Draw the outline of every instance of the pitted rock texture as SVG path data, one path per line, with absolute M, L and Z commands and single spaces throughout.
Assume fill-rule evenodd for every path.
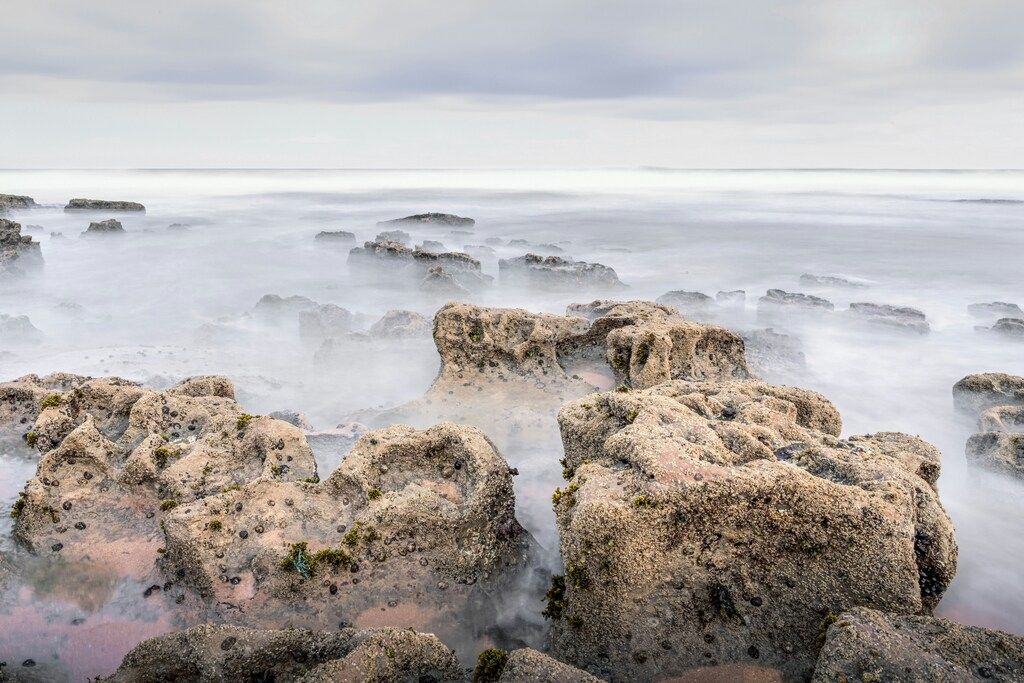
M 378 227 L 391 226 L 414 225 L 432 225 L 450 227 L 472 228 L 475 224 L 475 220 L 473 219 L 445 213 L 430 212 L 430 213 L 417 214 L 401 218 L 384 221 L 377 223 Z
M 421 431 L 398 425 L 364 435 L 326 481 L 286 482 L 262 478 L 223 493 L 178 506 L 164 519 L 168 547 L 162 563 L 165 572 L 196 592 L 222 618 L 251 625 L 280 622 L 284 615 L 294 625 L 329 629 L 345 619 L 359 626 L 383 625 L 419 628 L 445 634 L 474 635 L 488 612 L 488 601 L 525 566 L 530 540 L 514 516 L 514 496 L 509 468 L 484 434 L 475 428 L 446 423 Z
M 860 608 L 843 613 L 829 626 L 814 674 L 813 683 L 877 681 L 904 681 L 946 683 L 987 680 L 1008 682 L 1024 680 L 1024 638 L 999 631 L 958 624 L 944 619 L 916 616 L 904 616 Z
M 955 573 L 957 552 L 952 526 L 934 488 L 939 471 L 939 451 L 915 437 L 889 432 L 840 440 L 840 414 L 825 398 L 811 391 L 750 381 L 690 382 L 672 381 L 647 390 L 594 394 L 566 405 L 559 414 L 569 486 L 555 493 L 555 507 L 566 574 L 553 582 L 546 614 L 554 619 L 553 648 L 557 657 L 619 680 L 649 680 L 669 677 L 697 667 L 731 662 L 777 667 L 788 680 L 810 675 L 828 616 L 861 605 L 905 613 L 927 613 L 935 606 Z
M 146 211 L 145 206 L 140 203 L 127 201 L 117 201 L 76 198 L 70 200 L 65 207 L 65 212 L 86 211 L 144 212 Z
M 5 219 L 0 219 L 0 274 L 22 274 L 39 267 L 43 262 L 39 242 L 34 241 L 30 235 L 21 235 L 22 227 L 19 223 Z
M 971 415 L 976 415 L 989 408 L 1000 406 L 1024 406 L 1024 377 L 1001 373 L 982 373 L 965 376 L 953 386 L 953 400 L 957 409 Z
M 162 539 L 159 522 L 174 506 L 245 484 L 253 479 L 300 480 L 316 476 L 314 457 L 300 430 L 282 421 L 246 415 L 233 399 L 233 386 L 224 377 L 191 377 L 163 393 L 115 377 L 85 381 L 62 393 L 48 395 L 33 427 L 34 441 L 43 453 L 35 476 L 27 484 L 20 501 L 14 532 L 17 539 L 31 549 L 41 553 L 59 552 L 74 558 L 110 554 L 110 562 L 154 560 Z
M 44 401 L 51 395 L 58 396 L 80 385 L 91 378 L 67 373 L 54 373 L 43 377 L 32 374 L 7 382 L 0 383 L 0 441 L 30 441 L 34 448 L 37 444 L 37 434 L 32 433 L 38 416 L 44 409 Z
M 453 652 L 434 635 L 387 628 L 359 630 L 351 628 L 319 632 L 296 629 L 260 630 L 224 625 L 203 625 L 144 641 L 127 654 L 115 674 L 104 680 L 114 683 L 160 683 L 173 680 L 217 683 L 230 681 L 323 682 L 333 681 L 390 683 L 396 681 L 462 682 L 466 678 Z
M 602 264 L 571 260 L 557 256 L 545 256 L 529 253 L 520 257 L 499 260 L 499 271 L 502 281 L 545 289 L 592 289 L 617 290 L 625 287 L 614 270 Z

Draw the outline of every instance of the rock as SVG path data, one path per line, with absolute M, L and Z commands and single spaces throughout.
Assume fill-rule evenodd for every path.
M 768 378 L 798 375 L 806 371 L 806 360 L 802 345 L 797 337 L 777 332 L 771 328 L 744 332 L 742 336 L 745 343 L 745 355 L 748 363 L 755 374 Z
M 19 210 L 35 208 L 37 205 L 33 198 L 26 196 L 4 194 L 0 194 L 0 215 L 10 210 Z
M 983 431 L 971 436 L 968 440 L 965 448 L 968 463 L 1024 480 L 1024 433 L 1017 432 Z
M 613 269 L 602 264 L 573 261 L 557 256 L 543 257 L 532 253 L 516 258 L 499 260 L 499 271 L 503 282 L 518 284 L 548 289 L 621 289 L 625 287 Z
M 394 242 L 403 245 L 407 245 L 411 240 L 411 236 L 406 232 L 402 230 L 383 231 L 376 236 L 374 241 L 379 243 L 388 242 Z
M 433 253 L 442 253 L 446 251 L 443 243 L 433 240 L 424 240 L 422 244 L 417 246 L 417 249 L 421 251 Z
M 0 344 L 12 344 L 17 345 L 29 343 L 38 343 L 42 338 L 42 332 L 32 324 L 27 315 L 16 315 L 0 314 Z
M 346 243 L 351 242 L 355 242 L 355 234 L 351 232 L 338 230 L 340 231 L 320 231 L 315 237 L 316 240 L 320 240 L 332 242 L 341 242 Z
M 942 683 L 982 680 L 1005 681 L 1024 680 L 1024 638 L 994 630 L 959 624 L 943 619 L 885 613 L 865 608 L 856 608 L 842 614 L 828 627 L 813 678 L 814 683 L 830 683 L 834 681 L 924 681 Z
M 800 276 L 799 281 L 800 285 L 807 287 L 828 288 L 864 288 L 868 285 L 863 282 L 848 279 L 843 277 L 814 275 L 805 273 Z
M 299 333 L 302 340 L 310 342 L 319 342 L 326 338 L 341 336 L 350 332 L 358 325 L 359 317 L 350 311 L 334 304 L 318 305 L 314 310 L 302 310 L 298 313 Z
M 719 291 L 716 295 L 716 300 L 719 305 L 725 307 L 736 307 L 741 308 L 745 306 L 746 295 L 744 290 L 732 290 L 730 291 Z
M 412 249 L 394 241 L 365 242 L 363 247 L 353 248 L 349 254 L 349 263 L 355 267 L 366 265 L 378 269 L 382 266 L 387 266 L 384 274 L 415 279 L 423 289 L 446 288 L 452 283 L 465 290 L 474 290 L 487 286 L 493 281 L 492 277 L 483 273 L 480 262 L 467 254 L 456 252 L 435 253 Z
M 51 239 L 61 239 L 65 238 L 63 232 L 55 231 L 56 232 L 51 232 L 50 235 Z
M 1001 318 L 991 327 L 986 330 L 987 331 L 998 334 L 1011 339 L 1024 339 L 1024 319 L 1014 318 Z
M 953 397 L 956 408 L 968 414 L 976 416 L 988 408 L 999 406 L 1024 406 L 1024 377 L 1016 376 L 1003 373 L 982 373 L 965 376 L 953 386 Z
M 191 377 L 163 393 L 117 378 L 88 380 L 63 393 L 47 397 L 32 429 L 42 455 L 36 475 L 27 483 L 14 530 L 17 539 L 36 552 L 61 552 L 62 558 L 102 560 L 126 571 L 149 571 L 162 543 L 161 521 L 176 506 L 191 506 L 198 499 L 257 480 L 304 480 L 316 475 L 315 462 L 300 430 L 282 421 L 246 415 L 233 399 L 234 387 L 224 377 Z
M 146 209 L 144 205 L 135 202 L 102 200 L 76 198 L 70 200 L 68 204 L 64 207 L 65 212 L 86 211 L 146 212 Z
M 42 265 L 41 248 L 39 242 L 34 241 L 30 235 L 21 235 L 21 224 L 5 219 L 0 219 L 0 275 L 7 274 L 23 274 Z
M 675 307 L 685 316 L 692 316 L 700 318 L 707 317 L 715 306 L 715 300 L 711 297 L 700 292 L 679 290 L 675 290 L 666 293 L 657 298 L 656 303 Z
M 440 213 L 423 213 L 409 216 L 402 218 L 384 221 L 377 223 L 378 227 L 385 226 L 419 225 L 423 224 L 452 227 L 461 227 L 466 228 L 475 226 L 475 220 L 470 218 L 460 217 L 452 214 Z
M 30 445 L 34 447 L 37 441 L 37 435 L 28 436 L 32 431 L 35 421 L 42 410 L 44 401 L 51 395 L 59 395 L 76 387 L 91 378 L 67 373 L 55 373 L 44 377 L 32 374 L 8 382 L 0 383 L 0 443 L 15 441 L 31 441 Z
M 1024 318 L 1024 311 L 1016 303 L 1002 302 L 989 302 L 987 303 L 977 303 L 968 305 L 968 312 L 973 316 L 979 318 L 1002 318 L 1006 317 L 1017 318 Z
M 122 234 L 125 232 L 121 223 L 115 219 L 107 219 L 107 220 L 96 222 L 91 222 L 86 230 L 82 234 L 82 236 L 97 235 Z
M 523 648 L 508 652 L 492 648 L 485 651 L 479 656 L 473 678 L 474 682 L 519 683 L 600 683 L 599 679 L 583 671 L 530 648 Z
M 979 431 L 1024 432 L 1024 405 L 1005 405 L 989 408 L 980 415 L 978 425 Z
M 422 431 L 398 424 L 365 435 L 326 481 L 288 482 L 262 477 L 242 486 L 171 510 L 164 522 L 168 547 L 161 564 L 167 576 L 176 576 L 222 618 L 244 623 L 285 622 L 298 626 L 332 628 L 342 617 L 359 625 L 412 626 L 451 636 L 476 637 L 484 622 L 493 625 L 488 606 L 524 566 L 531 540 L 514 516 L 515 501 L 509 467 L 480 430 L 446 422 Z
M 351 628 L 318 632 L 297 629 L 259 630 L 226 625 L 205 624 L 143 641 L 128 653 L 113 676 L 104 680 L 114 683 L 159 683 L 170 680 L 195 681 L 295 681 L 315 682 L 342 681 L 372 681 L 376 682 L 411 681 L 462 682 L 465 677 L 453 652 L 434 635 L 387 628 L 358 630 Z
M 295 295 L 284 297 L 274 294 L 266 294 L 259 300 L 253 310 L 255 314 L 265 319 L 278 322 L 285 318 L 296 317 L 303 312 L 316 311 L 320 305 L 307 297 Z
M 462 251 L 479 260 L 485 259 L 496 258 L 497 254 L 495 250 L 492 247 L 483 245 L 465 245 Z
M 370 337 L 383 338 L 416 338 L 430 336 L 432 328 L 431 321 L 421 314 L 412 311 L 402 310 L 390 310 L 384 316 L 370 327 L 369 331 Z
M 469 291 L 459 283 L 455 276 L 440 266 L 436 266 L 430 268 L 419 284 L 419 290 L 436 294 L 449 298 L 460 298 L 468 295 Z
M 596 394 L 568 403 L 559 413 L 569 486 L 553 496 L 566 574 L 553 580 L 545 614 L 553 620 L 553 655 L 580 666 L 598 663 L 600 676 L 624 680 L 660 680 L 709 663 L 752 663 L 779 669 L 787 681 L 809 676 L 829 617 L 859 605 L 907 613 L 928 613 L 937 603 L 955 573 L 957 552 L 952 525 L 935 492 L 940 453 L 929 444 L 905 434 L 885 433 L 840 439 L 840 414 L 824 397 L 810 391 L 747 380 L 697 382 L 671 381 L 646 390 Z
M 926 334 L 930 331 L 930 327 L 923 312 L 915 308 L 894 306 L 883 304 L 854 302 L 850 304 L 847 315 L 869 323 L 922 334 Z
M 831 311 L 835 308 L 833 303 L 821 297 L 800 293 L 791 293 L 778 289 L 768 289 L 766 295 L 758 299 L 758 311 L 768 311 L 773 309 L 790 308 L 812 311 Z
M 313 432 L 313 427 L 306 415 L 298 411 L 290 410 L 284 410 L 282 411 L 275 411 L 270 413 L 269 417 L 286 422 L 306 432 Z
M 173 223 L 167 226 L 167 230 L 173 232 L 186 232 L 190 230 L 191 226 L 187 224 L 179 223 Z

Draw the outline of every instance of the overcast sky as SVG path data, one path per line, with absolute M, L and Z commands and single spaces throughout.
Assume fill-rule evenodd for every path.
M 420 0 L 173 0 L 4 0 L 0 68 L 0 167 L 398 167 L 563 166 L 1024 168 L 1024 0 L 777 1 L 761 0 L 544 0 L 540 1 Z

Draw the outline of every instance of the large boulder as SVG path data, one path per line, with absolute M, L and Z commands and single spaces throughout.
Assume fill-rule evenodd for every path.
M 37 418 L 46 406 L 61 400 L 61 395 L 89 380 L 88 377 L 66 373 L 56 373 L 43 377 L 32 374 L 8 382 L 0 383 L 0 443 L 7 441 L 27 441 L 32 448 L 37 445 L 38 435 L 33 430 Z
M 430 630 L 456 639 L 474 637 L 486 626 L 493 625 L 491 601 L 525 568 L 530 538 L 516 520 L 512 477 L 508 466 L 484 434 L 475 428 L 444 423 L 421 432 L 400 424 L 364 435 L 327 480 L 289 481 L 263 476 L 240 487 L 180 505 L 165 516 L 166 551 L 161 564 L 167 576 L 176 577 L 222 618 L 251 625 L 286 621 L 299 627 L 332 628 L 344 619 L 358 626 L 399 626 Z
M 434 635 L 387 628 L 359 630 L 349 628 L 327 631 L 310 631 L 297 629 L 259 630 L 226 625 L 206 624 L 144 641 L 127 654 L 115 674 L 104 680 L 114 683 L 160 683 L 171 680 L 212 682 L 231 681 L 290 681 L 319 682 L 338 681 L 390 683 L 396 681 L 462 682 L 466 679 L 453 652 Z
M 70 200 L 64 208 L 65 212 L 90 211 L 121 212 L 146 212 L 146 207 L 140 203 L 127 201 L 100 200 L 80 198 L 76 198 Z
M 39 242 L 34 241 L 30 235 L 21 235 L 21 224 L 5 219 L 0 219 L 0 274 L 21 274 L 38 267 L 42 264 L 41 248 Z
M 957 382 L 952 388 L 954 404 L 959 410 L 974 416 L 991 407 L 1016 405 L 1024 407 L 1024 377 L 1011 375 L 1004 373 L 980 373 L 966 376 Z
M 530 253 L 516 258 L 499 260 L 499 271 L 502 281 L 512 284 L 518 284 L 545 289 L 599 289 L 612 290 L 625 288 L 613 268 L 597 263 L 588 263 L 555 256 L 543 256 Z
M 233 385 L 222 377 L 195 377 L 161 393 L 118 378 L 88 380 L 64 392 L 47 395 L 32 430 L 33 441 L 43 453 L 35 476 L 28 482 L 19 503 L 14 536 L 32 551 L 61 553 L 73 559 L 103 559 L 106 563 L 142 573 L 151 569 L 163 540 L 161 522 L 174 507 L 257 480 L 302 480 L 317 476 L 313 456 L 300 430 L 285 422 L 248 415 L 233 401 Z
M 469 228 L 475 226 L 475 220 L 470 218 L 462 217 L 452 214 L 431 212 L 413 215 L 402 218 L 378 222 L 377 226 L 397 226 L 410 225 L 414 226 L 423 225 L 452 227 Z
M 952 525 L 936 495 L 940 452 L 923 441 L 905 434 L 885 433 L 840 439 L 841 423 L 837 410 L 823 397 L 811 391 L 737 380 L 711 382 L 671 381 L 644 391 L 598 393 L 567 404 L 559 413 L 569 484 L 554 497 L 565 575 L 553 580 L 546 615 L 554 620 L 553 654 L 603 676 L 626 680 L 668 678 L 700 666 L 730 663 L 758 664 L 777 668 L 787 680 L 809 676 L 829 617 L 859 605 L 912 614 L 928 613 L 937 603 L 955 573 L 957 552 Z
M 82 234 L 82 236 L 105 235 L 123 234 L 125 231 L 121 222 L 115 219 L 109 219 L 96 222 L 91 222 L 86 230 Z
M 995 431 L 982 431 L 972 435 L 968 440 L 966 446 L 966 455 L 968 463 L 1024 480 L 1024 433 L 1019 432 Z
M 828 628 L 813 678 L 814 683 L 910 681 L 949 683 L 984 680 L 1005 681 L 1024 681 L 1024 638 L 994 630 L 958 624 L 944 619 L 884 613 L 870 609 L 859 608 L 840 614 Z

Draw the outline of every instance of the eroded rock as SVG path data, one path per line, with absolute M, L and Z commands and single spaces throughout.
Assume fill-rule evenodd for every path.
M 716 382 L 666 382 L 645 391 L 611 392 L 589 396 L 566 405 L 559 414 L 569 486 L 554 497 L 566 575 L 553 582 L 546 613 L 554 622 L 554 655 L 579 665 L 598 665 L 597 674 L 625 680 L 648 680 L 672 676 L 703 665 L 755 662 L 780 669 L 788 680 L 810 675 L 828 617 L 860 604 L 905 613 L 929 613 L 955 573 L 957 552 L 952 525 L 934 490 L 939 471 L 939 451 L 915 437 L 889 432 L 840 440 L 840 414 L 823 396 L 805 390 L 740 380 Z
M 930 330 L 926 315 L 918 309 L 884 304 L 855 302 L 850 304 L 847 314 L 855 319 L 875 325 L 879 325 L 903 331 L 914 332 L 920 334 L 927 334 Z
M 502 281 L 512 283 L 542 288 L 559 289 L 620 289 L 624 287 L 613 268 L 597 263 L 589 263 L 571 260 L 556 256 L 543 256 L 530 253 L 516 258 L 499 260 L 499 270 Z
M 107 219 L 107 220 L 96 222 L 91 222 L 86 230 L 82 234 L 82 236 L 121 234 L 125 232 L 122 224 L 117 219 Z
M 328 242 L 335 242 L 346 243 L 355 242 L 356 238 L 354 233 L 347 231 L 340 230 L 338 231 L 320 231 L 315 237 L 316 240 L 320 240 Z
M 34 241 L 30 235 L 21 235 L 21 224 L 5 219 L 0 219 L 0 274 L 23 274 L 39 267 L 43 261 L 39 242 Z
M 800 293 L 792 293 L 779 289 L 769 289 L 765 296 L 758 298 L 758 311 L 770 311 L 782 308 L 789 308 L 801 310 L 820 311 L 834 311 L 834 304 L 826 299 L 812 295 Z
M 926 681 L 940 683 L 956 683 L 979 680 L 1008 681 L 1024 680 L 1024 638 L 994 630 L 958 624 L 944 619 L 891 614 L 858 607 L 842 614 L 829 626 L 814 674 L 814 683 L 831 683 L 835 681 Z
M 10 210 L 21 210 L 30 209 L 38 206 L 32 197 L 26 196 L 6 194 L 0 194 L 0 215 Z
M 44 409 L 44 403 L 50 404 L 59 399 L 62 394 L 87 381 L 88 377 L 66 373 L 55 373 L 42 377 L 33 374 L 24 376 L 9 382 L 0 383 L 0 441 L 11 440 L 27 441 L 32 448 L 37 446 L 38 434 L 32 433 L 37 418 Z
M 372 337 L 381 338 L 417 338 L 430 336 L 432 328 L 431 321 L 424 316 L 413 311 L 403 310 L 390 310 L 384 316 L 370 327 L 369 333 Z
M 980 373 L 966 376 L 955 384 L 952 391 L 954 404 L 961 411 L 975 416 L 989 408 L 1000 406 L 1024 406 L 1024 377 L 1016 376 L 1004 373 Z
M 105 211 L 128 212 L 146 212 L 145 206 L 140 203 L 127 201 L 117 201 L 76 198 L 70 200 L 68 204 L 64 207 L 65 212 L 86 211 Z

